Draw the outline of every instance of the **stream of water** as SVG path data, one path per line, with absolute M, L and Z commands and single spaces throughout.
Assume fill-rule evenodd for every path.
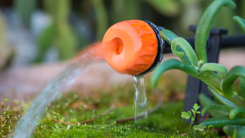
M 135 102 L 134 100 L 135 108 L 135 123 L 137 123 L 137 115 L 140 113 L 144 113 L 145 117 L 147 117 L 147 103 L 146 88 L 144 82 L 144 77 L 143 75 L 141 76 L 133 76 L 133 78 L 135 82 Z
M 34 100 L 29 108 L 20 121 L 20 123 L 15 132 L 14 138 L 26 138 L 30 136 L 39 120 L 45 112 L 46 107 L 56 98 L 58 94 L 61 94 L 66 91 L 65 88 L 71 85 L 74 81 L 78 75 L 86 72 L 87 67 L 93 63 L 100 61 L 111 56 L 111 54 L 115 49 L 117 44 L 113 42 L 109 43 L 103 43 L 99 42 L 94 44 L 89 48 L 81 53 L 72 60 L 67 68 L 56 77 L 49 83 L 44 88 L 39 96 Z M 147 99 L 145 91 L 144 76 L 133 76 L 135 83 L 135 122 L 137 122 L 136 117 L 138 113 L 144 113 L 145 116 L 147 116 L 147 109 L 146 107 L 147 103 Z
M 105 56 L 110 56 L 110 53 L 112 53 L 114 43 L 110 44 L 94 43 L 90 48 L 84 52 L 81 53 L 73 59 L 68 67 L 56 77 L 49 83 L 44 88 L 41 93 L 32 103 L 32 104 L 24 115 L 20 122 L 20 123 L 15 132 L 14 138 L 26 138 L 30 136 L 38 122 L 39 118 L 44 114 L 46 108 L 50 103 L 52 101 L 56 98 L 58 94 L 65 92 L 64 88 L 72 84 L 78 75 L 86 72 L 87 67 L 93 63 L 97 62 L 107 57 Z

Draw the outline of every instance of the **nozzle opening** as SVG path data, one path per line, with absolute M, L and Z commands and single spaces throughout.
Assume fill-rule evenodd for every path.
M 115 49 L 115 53 L 118 55 L 122 53 L 124 47 L 123 42 L 120 38 L 115 38 L 112 40 L 115 44 L 116 48 Z

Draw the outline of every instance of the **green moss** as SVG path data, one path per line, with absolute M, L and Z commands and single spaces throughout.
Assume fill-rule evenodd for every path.
M 82 94 L 81 92 L 70 92 L 63 95 L 60 95 L 58 99 L 50 104 L 50 106 L 46 109 L 46 113 L 44 117 L 40 119 L 31 137 L 40 137 L 55 138 L 59 137 L 68 138 L 99 137 L 97 138 L 104 137 L 108 138 L 113 137 L 149 137 L 147 138 L 164 137 L 174 138 L 183 137 L 179 134 L 187 133 L 189 125 L 181 118 L 181 114 L 183 107 L 183 100 L 172 101 L 173 96 L 183 95 L 185 88 L 185 77 L 178 73 L 176 78 L 168 74 L 169 80 L 164 75 L 161 82 L 165 87 L 160 88 L 153 90 L 149 87 L 148 81 L 146 79 L 148 104 L 147 107 L 149 111 L 157 105 L 159 97 L 163 97 L 165 101 L 159 109 L 153 113 L 148 115 L 147 118 L 137 120 L 137 124 L 133 121 L 117 124 L 113 124 L 117 120 L 128 118 L 134 116 L 134 89 L 133 84 L 121 85 L 123 86 L 117 85 L 113 88 L 108 90 L 92 91 L 86 94 Z M 95 118 L 110 108 L 111 104 L 116 106 L 116 108 L 107 114 L 98 118 L 94 121 L 84 124 L 68 125 L 57 122 L 51 121 L 53 119 L 64 122 L 75 123 Z M 187 137 L 209 137 L 217 137 L 216 132 L 209 132 L 205 131 L 200 133 L 196 131 L 192 131 Z M 168 97 L 169 92 L 176 93 Z
M 122 108 L 116 109 L 111 112 L 107 115 L 100 118 L 95 121 L 88 124 L 81 125 L 79 124 L 71 126 L 62 124 L 55 122 L 50 121 L 50 118 L 46 116 L 45 118 L 41 120 L 33 136 L 47 137 L 53 138 L 60 137 L 77 137 L 81 138 L 86 137 L 147 137 L 151 138 L 156 137 L 181 137 L 179 133 L 184 133 L 188 131 L 188 124 L 186 123 L 180 118 L 180 114 L 182 110 L 183 104 L 184 103 L 180 102 L 175 103 L 166 103 L 154 113 L 148 115 L 146 119 L 139 119 L 136 125 L 134 121 L 121 124 L 114 124 L 113 122 L 118 119 L 123 119 L 121 118 L 130 117 L 133 113 L 133 109 L 129 106 Z M 91 112 L 90 113 L 84 114 L 80 113 L 80 115 L 69 115 L 65 117 L 60 119 L 64 121 L 71 120 L 67 122 L 75 122 L 79 120 L 85 120 L 90 118 L 91 116 L 88 115 L 98 114 Z M 198 133 L 194 131 L 187 136 L 189 137 L 197 137 Z M 206 131 L 200 134 L 205 137 L 208 135 Z M 215 133 L 211 132 L 209 135 L 215 136 Z
M 134 87 L 130 84 L 123 86 L 117 86 L 113 89 L 109 90 L 103 90 L 98 93 L 92 91 L 87 95 L 83 95 L 80 93 L 68 93 L 52 103 L 50 107 L 48 107 L 46 115 L 43 119 L 41 119 L 32 137 L 48 137 L 52 138 L 61 137 L 77 137 L 81 138 L 86 137 L 150 137 L 181 137 L 180 134 L 188 131 L 189 124 L 188 124 L 180 117 L 183 106 L 183 101 L 171 102 L 165 102 L 158 110 L 153 113 L 148 115 L 147 118 L 137 120 L 137 124 L 133 121 L 119 124 L 113 124 L 117 120 L 123 119 L 134 116 L 134 108 L 133 104 L 134 94 Z M 112 104 L 118 106 L 112 111 L 106 115 L 100 117 L 94 121 L 84 124 L 68 125 L 56 122 L 50 121 L 52 119 L 71 123 L 80 122 L 94 118 L 109 109 Z M 158 102 L 159 93 L 149 93 L 153 90 L 147 89 L 148 97 L 148 110 L 154 108 Z M 199 133 L 192 131 L 187 137 L 197 137 Z M 208 136 L 206 131 L 199 134 L 204 137 Z M 213 132 L 208 135 L 217 136 Z M 181 91 L 185 91 L 183 86 Z M 177 87 L 171 87 L 175 89 Z

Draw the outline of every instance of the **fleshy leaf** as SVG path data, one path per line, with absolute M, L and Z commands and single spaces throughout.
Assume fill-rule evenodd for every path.
M 43 55 L 45 55 L 45 54 L 50 46 L 51 46 L 55 38 L 56 33 L 57 31 L 57 27 L 52 22 L 52 24 L 45 28 L 40 34 L 37 41 L 38 49 L 38 53 L 36 55 L 34 62 L 39 62 L 43 60 Z
M 229 116 L 231 120 L 234 120 L 236 116 L 238 113 L 243 113 L 241 114 L 245 115 L 245 109 L 240 107 L 238 107 L 234 109 L 230 111 L 230 112 Z
M 153 88 L 156 87 L 156 86 L 158 79 L 159 78 L 161 74 L 168 70 L 173 69 L 178 69 L 186 73 L 195 77 L 196 76 L 200 75 L 200 72 L 198 72 L 194 69 L 195 68 L 182 62 L 178 60 L 174 59 L 170 59 L 168 60 L 167 60 L 160 64 L 154 71 L 151 78 L 151 85 Z
M 218 104 L 204 94 L 201 93 L 198 98 L 198 99 L 200 103 L 203 107 L 206 107 L 210 105 L 216 105 Z M 213 117 L 219 116 L 230 115 L 228 114 L 230 113 L 221 111 L 213 110 L 209 110 L 208 113 Z
M 178 1 L 168 0 L 146 0 L 151 6 L 161 14 L 167 16 L 173 16 L 177 15 L 180 11 L 180 9 Z
M 182 112 L 181 117 L 187 119 L 188 119 L 192 116 L 190 114 L 186 112 Z
M 199 60 L 197 64 L 198 67 L 201 68 L 201 66 L 205 63 L 201 60 Z
M 213 76 L 219 79 L 223 79 L 227 74 L 227 68 L 225 66 L 215 63 L 205 63 L 201 66 L 200 71 L 200 72 L 211 71 L 213 74 Z M 215 73 L 216 72 L 218 73 Z
M 240 27 L 243 31 L 245 34 L 245 20 L 242 18 L 238 16 L 234 16 L 233 19 Z
M 31 19 L 32 15 L 35 11 L 37 9 L 38 1 L 36 0 L 15 0 L 13 5 L 14 5 L 16 12 L 17 13 L 20 20 L 23 26 L 24 25 L 26 27 L 30 27 L 31 23 Z
M 59 52 L 59 58 L 62 60 L 64 60 L 72 58 L 75 55 L 76 51 L 75 53 L 75 48 L 77 44 L 77 41 L 72 29 L 69 25 L 68 23 L 64 22 L 57 25 L 58 30 L 57 30 L 59 41 L 57 41 L 57 43 L 59 46 L 57 48 Z
M 208 86 L 208 90 L 212 93 L 213 96 L 219 100 L 219 102 L 220 102 L 225 105 L 236 108 L 237 106 L 238 108 L 238 106 L 229 100 L 224 97 L 220 95 L 212 89 L 209 87 Z
M 206 64 L 207 60 L 206 51 L 206 46 L 207 38 L 208 38 L 211 27 L 211 25 L 213 21 L 215 16 L 219 9 L 223 6 L 227 6 L 233 8 L 237 7 L 236 6 L 234 2 L 230 0 L 216 0 L 212 2 L 212 3 L 206 10 L 200 21 L 196 32 L 195 43 L 195 48 L 197 55 L 197 56 L 199 60 L 203 60 Z
M 96 18 L 97 20 L 96 39 L 99 40 L 103 38 L 104 34 L 108 28 L 108 17 L 105 5 L 103 1 L 99 0 L 90 0 L 92 4 L 94 9 L 95 9 Z
M 229 106 L 225 105 L 211 104 L 213 105 L 211 105 L 204 107 L 201 114 L 202 114 L 203 117 L 205 113 L 205 112 L 211 110 L 216 110 L 225 112 L 229 112 L 233 109 L 235 109 Z
M 233 97 L 234 94 L 233 93 L 232 87 L 235 80 L 239 77 L 245 77 L 245 68 L 241 66 L 236 66 L 232 68 L 229 72 L 225 78 L 222 83 L 222 87 L 221 85 L 223 93 L 226 97 Z
M 236 119 L 232 120 L 230 120 L 229 116 L 221 116 L 217 117 L 214 117 L 209 119 L 202 122 L 200 123 L 206 125 L 206 126 L 213 125 L 214 127 L 215 128 L 222 128 L 227 125 L 244 125 L 245 123 L 245 118 L 240 116 L 237 116 Z
M 240 81 L 241 93 L 244 99 L 245 99 L 245 78 L 243 76 Z
M 171 44 L 171 49 L 173 54 L 181 58 L 182 61 L 187 64 L 197 66 L 198 60 L 196 54 L 191 46 L 185 39 L 179 37 L 175 39 L 174 39 Z
M 177 38 L 179 37 L 171 31 L 169 30 L 163 29 L 165 30 L 161 30 L 159 33 L 160 37 L 165 40 L 166 40 L 169 45 L 171 45 L 172 41 Z
M 232 137 L 233 136 L 235 131 L 236 131 L 236 137 L 241 137 L 245 136 L 245 127 L 244 126 L 234 125 L 228 125 L 223 127 L 223 132 L 224 130 L 225 134 Z

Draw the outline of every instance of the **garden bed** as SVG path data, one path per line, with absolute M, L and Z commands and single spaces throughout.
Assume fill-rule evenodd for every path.
M 134 120 L 122 123 L 115 124 L 115 121 L 135 116 L 134 115 L 134 94 L 135 92 L 133 84 L 117 85 L 108 90 L 92 91 L 85 95 L 80 92 L 69 92 L 62 95 L 47 108 L 44 117 L 40 119 L 31 137 L 50 137 L 54 138 L 59 137 L 131 137 L 182 137 L 181 134 L 186 133 L 190 127 L 181 117 L 181 113 L 183 109 L 183 104 L 186 79 L 186 75 L 180 72 L 172 71 L 172 74 L 164 74 L 160 79 L 161 85 L 157 89 L 153 90 L 150 88 L 149 77 L 146 77 L 146 84 L 148 100 L 148 110 L 152 109 L 159 103 L 159 99 L 163 99 L 163 102 L 159 108 L 154 112 L 148 115 L 147 118 L 138 119 L 136 124 Z M 184 137 L 195 137 L 199 136 L 204 137 L 217 137 L 218 135 L 216 130 L 210 130 L 201 132 L 193 131 Z M 21 109 L 15 107 L 10 110 L 17 110 Z M 22 104 L 26 108 L 28 108 L 28 104 Z M 105 112 L 107 112 L 102 117 L 101 114 Z M 8 105 L 6 100 L 4 105 Z M 8 131 L 13 132 L 13 129 Z M 16 113 L 22 114 L 17 111 Z M 11 117 L 14 118 L 15 114 Z

